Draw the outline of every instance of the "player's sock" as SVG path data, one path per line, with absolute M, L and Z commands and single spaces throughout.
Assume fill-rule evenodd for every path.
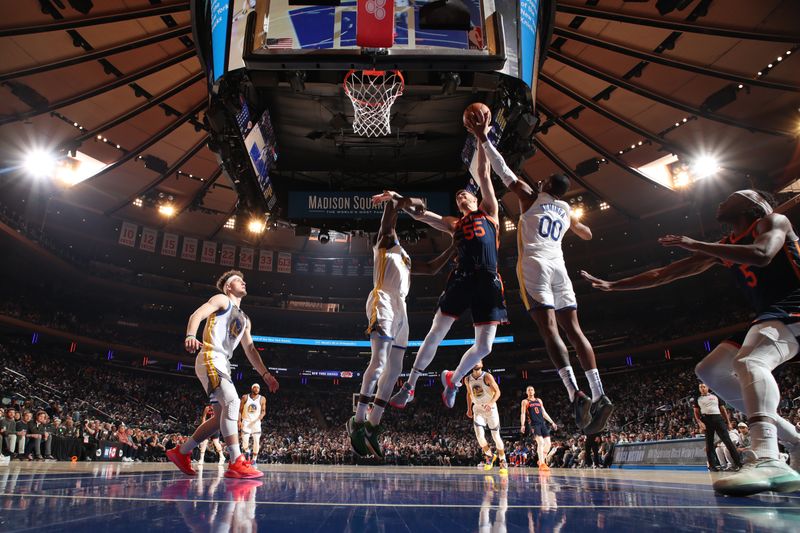
M 185 455 L 191 453 L 198 444 L 192 437 L 190 437 L 186 442 L 182 444 L 179 451 Z
M 415 390 L 417 381 L 421 375 L 424 371 L 417 368 L 413 367 L 410 373 L 408 381 L 409 386 Z
M 377 398 L 375 398 L 372 411 L 369 413 L 368 418 L 369 423 L 373 426 L 379 425 L 386 406 L 388 401 Z
M 240 444 L 232 444 L 227 445 L 229 457 L 229 461 L 232 465 L 241 454 Z
M 775 425 L 768 422 L 754 422 L 749 425 L 749 430 L 751 438 L 751 446 L 753 451 L 759 459 L 768 458 L 773 459 L 777 459 L 779 455 L 777 436 Z
M 597 402 L 604 393 L 603 388 L 598 369 L 591 369 L 584 372 L 589 384 L 592 395 L 592 403 Z
M 361 394 L 359 397 L 355 416 L 356 422 L 361 423 L 366 421 L 369 404 L 374 400 L 374 396 L 369 396 Z
M 558 370 L 558 373 L 561 378 L 563 383 L 567 390 L 569 395 L 570 402 L 574 401 L 575 394 L 578 392 L 578 388 L 575 376 L 572 367 L 568 365 Z

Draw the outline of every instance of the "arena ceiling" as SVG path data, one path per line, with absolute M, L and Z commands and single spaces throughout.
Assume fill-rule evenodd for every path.
M 706 153 L 715 155 L 733 181 L 743 182 L 748 175 L 761 186 L 774 189 L 798 177 L 798 133 L 800 129 L 800 3 L 792 0 L 572 1 L 559 1 L 550 51 L 540 74 L 536 107 L 541 119 L 535 138 L 538 151 L 522 168 L 533 179 L 559 171 L 569 173 L 579 185 L 573 192 L 610 204 L 605 221 L 637 219 L 681 204 L 682 195 L 653 184 L 634 169 L 672 152 L 687 160 Z M 107 166 L 87 180 L 60 193 L 63 201 L 109 216 L 203 237 L 214 237 L 236 208 L 237 190 L 208 147 L 203 119 L 208 100 L 207 85 L 192 39 L 188 1 L 108 0 L 101 2 L 42 0 L 16 3 L 13 10 L 7 10 L 0 31 L 0 145 L 6 170 L 1 187 L 24 177 L 14 170 L 26 153 L 34 149 L 77 149 Z M 172 197 L 178 213 L 168 219 L 132 204 L 137 197 L 157 197 Z M 437 115 L 416 118 L 431 125 L 432 135 L 442 123 L 455 128 L 461 119 L 451 106 L 442 105 Z M 292 109 L 298 122 L 304 119 L 301 106 Z M 506 202 L 512 216 L 516 202 Z

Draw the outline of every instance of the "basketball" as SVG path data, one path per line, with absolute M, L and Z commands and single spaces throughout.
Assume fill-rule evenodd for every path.
M 472 114 L 482 114 L 486 115 L 491 116 L 491 111 L 486 105 L 481 102 L 477 102 L 471 104 L 465 108 L 462 119 L 465 127 L 469 128 L 470 123 Z

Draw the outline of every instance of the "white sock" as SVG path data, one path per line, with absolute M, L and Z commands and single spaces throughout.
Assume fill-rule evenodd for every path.
M 599 373 L 598 369 L 591 369 L 584 372 L 589 384 L 592 395 L 592 402 L 597 402 L 604 393 L 602 384 Z
M 558 373 L 562 380 L 568 392 L 570 402 L 574 401 L 575 394 L 579 391 L 575 376 L 572 367 L 568 365 L 558 370 Z
M 232 465 L 241 454 L 240 446 L 237 442 L 237 444 L 232 444 L 227 445 L 229 456 L 229 460 Z
M 355 417 L 356 422 L 363 422 L 367 419 L 368 404 L 366 403 L 358 402 Z
M 415 389 L 417 381 L 420 376 L 422 372 L 416 368 L 412 368 L 412 370 L 409 376 L 408 382 L 407 382 L 411 389 Z
M 377 404 L 373 404 L 373 408 L 369 415 L 367 420 L 373 427 L 379 425 L 384 411 L 386 407 L 378 406 Z
M 749 425 L 751 440 L 751 446 L 756 455 L 759 459 L 764 458 L 777 459 L 779 456 L 777 436 L 776 428 L 774 424 L 767 422 L 754 422 Z
M 181 445 L 179 449 L 180 453 L 185 455 L 191 453 L 194 448 L 198 446 L 198 444 L 191 436 L 185 443 Z

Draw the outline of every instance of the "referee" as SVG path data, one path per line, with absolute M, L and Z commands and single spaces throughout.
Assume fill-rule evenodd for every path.
M 730 426 L 730 421 L 728 413 L 724 406 L 720 405 L 719 398 L 710 392 L 707 385 L 699 383 L 699 394 L 696 398 L 693 406 L 694 416 L 700 429 L 705 435 L 705 450 L 710 470 L 717 471 L 721 470 L 716 457 L 714 443 L 714 434 L 716 433 L 729 451 L 737 470 L 741 467 L 741 461 L 737 450 L 730 438 L 728 430 Z

